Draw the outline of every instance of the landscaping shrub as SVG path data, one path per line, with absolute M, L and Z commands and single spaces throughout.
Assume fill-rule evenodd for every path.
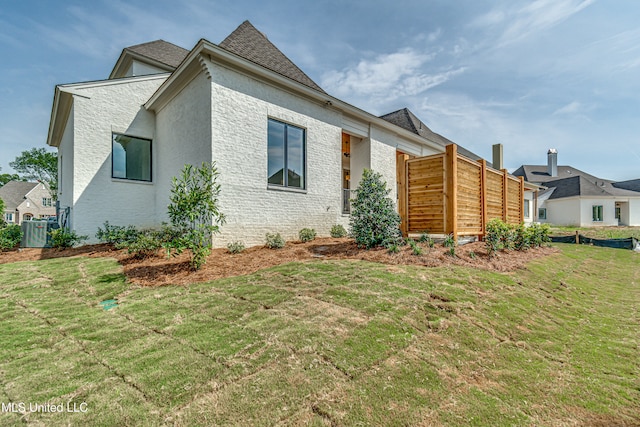
M 413 255 L 419 256 L 420 255 L 421 255 L 423 250 L 422 249 L 413 239 L 408 239 L 407 242 L 411 248 L 412 250 Z
M 228 252 L 232 254 L 236 254 L 240 253 L 245 250 L 245 246 L 242 242 L 238 241 L 234 241 L 234 242 L 228 244 L 227 247 Z
M 345 228 L 341 225 L 339 224 L 335 224 L 337 225 L 332 226 L 330 233 L 331 237 L 336 238 L 340 238 L 345 237 L 347 236 L 347 232 Z
M 385 246 L 396 243 L 401 239 L 400 227 L 400 217 L 396 211 L 392 200 L 388 196 L 391 190 L 387 189 L 386 184 L 382 179 L 381 174 L 365 169 L 359 185 L 355 191 L 356 195 L 352 202 L 350 223 L 351 233 L 358 245 L 367 249 L 379 246 Z
M 301 242 L 306 242 L 313 241 L 316 237 L 316 231 L 313 229 L 308 228 L 304 228 L 299 231 L 299 238 Z
M 135 258 L 142 259 L 156 255 L 158 249 L 163 248 L 163 243 L 161 239 L 161 235 L 159 232 L 152 230 L 144 230 L 139 232 L 138 232 L 136 237 L 133 241 L 126 242 L 126 247 L 124 242 L 117 245 L 116 247 L 121 248 L 127 247 L 128 253 L 135 254 Z
M 125 226 L 120 226 L 110 225 L 107 220 L 104 224 L 104 230 L 99 227 L 95 236 L 102 242 L 116 245 L 127 244 L 133 241 L 138 237 L 139 232 L 133 225 Z
M 550 228 L 548 224 L 532 224 L 526 230 L 528 235 L 529 243 L 531 247 L 539 247 L 545 244 L 548 244 L 551 240 L 549 236 Z
M 516 226 L 510 225 L 499 219 L 493 219 L 487 225 L 484 240 L 489 256 L 494 256 L 499 250 L 509 250 L 514 249 L 522 251 L 532 247 L 538 247 L 550 241 L 549 234 L 550 230 L 548 224 L 533 224 L 527 227 L 523 223 Z
M 51 239 L 51 246 L 58 249 L 69 248 L 74 246 L 88 239 L 88 236 L 84 235 L 78 235 L 75 231 L 71 231 L 63 228 L 54 229 L 49 232 Z
M 456 246 L 456 242 L 454 238 L 453 234 L 449 234 L 444 238 L 443 245 L 443 246 L 449 248 L 453 248 Z
M 210 252 L 212 235 L 220 231 L 220 226 L 224 224 L 225 220 L 224 214 L 219 210 L 219 203 L 220 185 L 216 182 L 219 175 L 214 163 L 202 163 L 201 167 L 195 167 L 188 164 L 184 166 L 181 175 L 172 179 L 170 202 L 168 209 L 168 214 L 173 228 L 179 233 L 180 237 L 173 240 L 165 246 L 169 252 L 172 247 L 178 253 L 188 248 L 191 253 L 190 266 L 197 271 L 205 262 Z
M 279 233 L 274 234 L 268 233 L 266 235 L 266 246 L 271 249 L 279 249 L 284 247 L 285 245 L 285 241 Z
M 16 248 L 20 244 L 22 237 L 22 231 L 20 226 L 15 224 L 10 224 L 0 228 L 0 251 L 5 251 L 10 250 Z
M 420 236 L 418 240 L 421 243 L 425 243 L 431 248 L 433 248 L 435 244 L 434 240 L 432 239 L 427 231 L 424 231 Z

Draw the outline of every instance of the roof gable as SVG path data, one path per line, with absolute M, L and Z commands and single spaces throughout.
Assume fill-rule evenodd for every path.
M 4 202 L 6 210 L 15 210 L 24 200 L 26 195 L 36 187 L 40 183 L 36 182 L 10 181 L 0 188 L 0 197 Z
M 219 47 L 266 68 L 307 86 L 319 91 L 324 92 L 322 88 L 313 81 L 275 46 L 267 38 L 264 34 L 259 31 L 248 21 L 244 21 L 241 25 L 219 44 Z
M 189 52 L 188 50 L 163 40 L 156 40 L 149 42 L 140 44 L 124 48 L 116 64 L 109 77 L 110 79 L 124 77 L 129 68 L 134 60 L 138 61 L 159 69 L 162 72 L 171 72 L 175 70 L 181 62 L 185 59 Z

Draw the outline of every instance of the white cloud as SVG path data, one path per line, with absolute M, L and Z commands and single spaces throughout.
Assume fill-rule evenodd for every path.
M 572 115 L 581 114 L 592 110 L 592 108 L 584 105 L 577 101 L 574 101 L 556 110 L 552 115 Z
M 325 89 L 339 97 L 365 96 L 373 98 L 395 99 L 399 97 L 416 95 L 445 82 L 454 76 L 464 72 L 464 67 L 432 74 L 423 72 L 424 65 L 433 59 L 434 55 L 421 53 L 413 49 L 407 48 L 394 53 L 379 55 L 372 59 L 362 59 L 356 66 L 338 71 L 331 71 L 324 74 L 322 78 L 322 84 Z

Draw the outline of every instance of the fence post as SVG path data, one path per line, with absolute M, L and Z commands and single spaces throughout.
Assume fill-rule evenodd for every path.
M 480 159 L 481 171 L 480 187 L 481 201 L 481 225 L 482 233 L 479 239 L 486 234 L 486 226 L 488 221 L 487 202 L 487 177 L 486 179 L 487 171 L 487 163 L 485 159 Z
M 457 156 L 457 144 L 448 144 L 446 148 L 445 175 L 446 173 L 446 207 L 445 232 L 448 234 L 452 234 L 455 241 L 457 242 Z
M 519 223 L 523 223 L 524 221 L 524 191 L 525 193 L 524 186 L 524 177 L 520 176 L 519 175 L 520 190 L 519 211 Z
M 503 220 L 506 224 L 508 221 L 508 173 L 507 169 L 502 169 L 501 171 L 503 175 L 503 201 L 502 199 L 503 205 Z
M 398 193 L 398 212 L 401 218 L 401 232 L 405 238 L 408 234 L 409 225 L 408 222 L 408 169 L 407 162 L 409 155 L 397 152 L 397 159 L 396 163 L 398 187 L 397 189 Z

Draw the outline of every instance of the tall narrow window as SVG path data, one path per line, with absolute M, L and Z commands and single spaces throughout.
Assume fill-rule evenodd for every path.
M 603 220 L 603 206 L 601 205 L 595 205 L 592 207 L 593 221 L 596 222 L 602 222 Z
M 524 208 L 523 206 L 524 212 L 524 218 L 529 218 L 530 216 L 529 212 L 530 208 L 530 201 L 526 199 L 524 201 Z
M 306 187 L 305 169 L 306 145 L 306 133 L 304 129 L 271 119 L 268 120 L 268 184 L 278 186 L 302 189 Z
M 141 181 L 151 181 L 151 140 L 113 133 L 112 156 L 112 177 L 117 178 Z

